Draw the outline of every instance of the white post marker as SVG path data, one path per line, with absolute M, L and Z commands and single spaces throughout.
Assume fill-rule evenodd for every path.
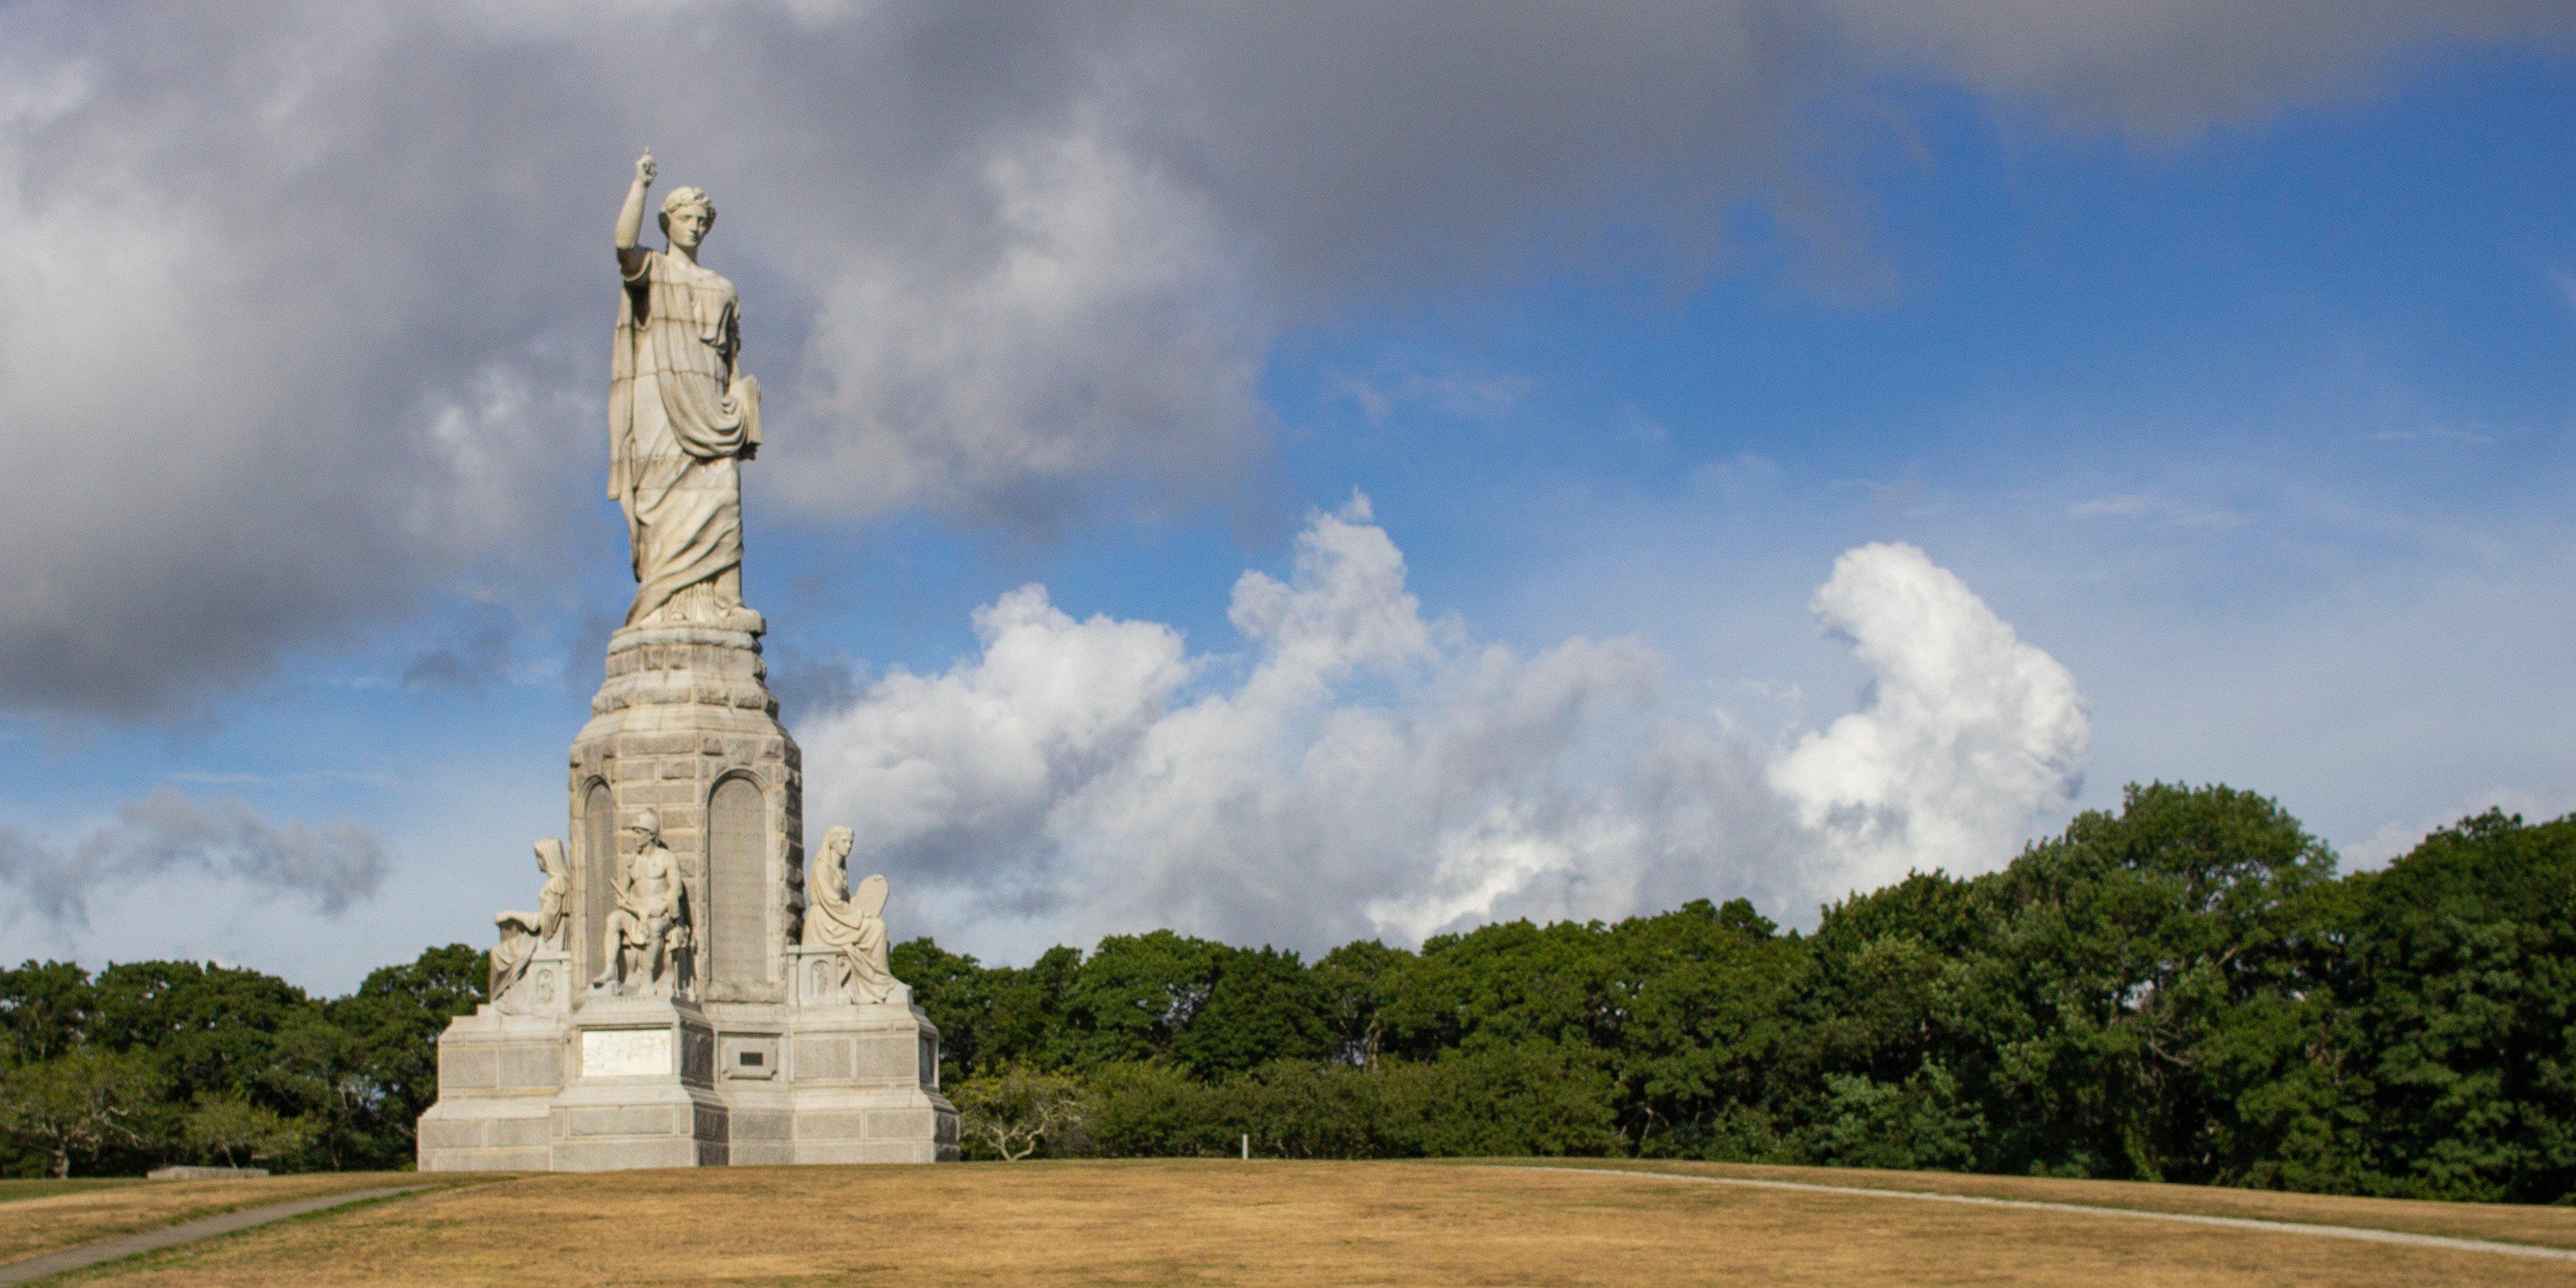
M 1249 1142 L 1248 1133 L 1244 1133 L 1241 1139 L 1241 1157 L 1242 1161 L 1249 1161 Z

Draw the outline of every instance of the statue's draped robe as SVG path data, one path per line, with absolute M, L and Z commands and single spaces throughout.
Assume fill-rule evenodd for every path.
M 490 954 L 490 976 L 486 997 L 496 1001 L 524 975 L 537 952 L 554 942 L 565 920 L 570 887 L 567 875 L 548 867 L 538 912 L 503 911 L 494 917 L 501 930 L 500 941 Z
M 847 872 L 843 862 L 832 862 L 818 876 L 818 885 L 806 915 L 804 943 L 837 949 L 843 956 L 854 993 L 866 1001 L 884 1001 L 894 982 L 889 970 L 887 934 L 883 917 L 871 914 L 846 895 Z
M 640 624 L 685 591 L 740 565 L 742 546 L 738 460 L 753 457 L 759 444 L 757 385 L 734 377 L 740 345 L 738 297 L 728 279 L 672 254 L 639 250 L 637 272 L 626 275 L 617 318 L 609 407 L 611 450 L 608 495 L 620 502 L 628 522 L 637 588 L 626 624 Z
M 537 932 L 539 914 L 505 911 L 495 915 L 495 920 L 500 930 L 499 942 L 488 954 L 487 999 L 497 1001 L 515 985 L 542 945 Z

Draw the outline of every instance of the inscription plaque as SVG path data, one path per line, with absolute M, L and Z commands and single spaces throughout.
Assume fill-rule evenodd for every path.
M 612 1077 L 669 1075 L 675 1071 L 675 1051 L 672 1032 L 666 1028 L 631 1030 L 587 1030 L 582 1033 L 582 1069 L 584 1077 Z

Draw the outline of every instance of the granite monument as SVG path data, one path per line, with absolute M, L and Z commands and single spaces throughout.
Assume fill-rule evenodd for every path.
M 809 888 L 804 865 L 801 756 L 764 681 L 762 617 L 743 602 L 740 468 L 760 447 L 760 386 L 741 367 L 740 305 L 732 283 L 697 259 L 716 212 L 704 191 L 682 186 L 659 204 L 664 250 L 638 244 L 656 163 L 640 157 L 613 234 L 619 286 L 609 399 L 608 492 L 626 516 L 636 590 L 623 625 L 609 640 L 604 680 L 568 758 L 570 840 L 535 844 L 544 881 L 537 912 L 501 912 L 486 1004 L 452 1022 L 438 1042 L 439 1097 L 418 1124 L 421 1170 L 575 1170 L 744 1164 L 948 1161 L 958 1157 L 955 1109 L 938 1092 L 938 1032 L 888 968 L 884 877 L 848 884 L 851 829 L 831 828 Z

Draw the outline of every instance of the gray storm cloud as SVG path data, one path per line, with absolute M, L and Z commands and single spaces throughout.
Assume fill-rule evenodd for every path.
M 1282 331 L 1388 291 L 1442 291 L 1644 229 L 1681 274 L 1723 252 L 1730 205 L 1767 204 L 1829 261 L 1848 255 L 1865 224 L 1802 165 L 1825 105 L 1860 96 L 1894 70 L 2078 125 L 2163 137 L 2366 86 L 2430 41 L 2566 38 L 2576 21 L 2562 4 L 2176 0 L 2153 4 L 1753 0 L 1571 12 L 1534 6 L 1053 6 L 896 3 L 437 6 L 12 4 L 0 14 L 0 383 L 0 709 L 145 717 L 269 668 L 284 650 L 400 616 L 477 569 L 548 578 L 607 553 L 594 518 L 608 308 L 605 230 L 629 158 L 651 144 L 672 180 L 712 188 L 725 215 L 709 251 L 750 301 L 748 365 L 772 388 L 779 426 L 754 485 L 809 520 L 861 520 L 910 507 L 1039 536 L 1109 507 L 1222 494 L 1266 448 L 1256 377 Z
M 237 882 L 259 891 L 301 897 L 325 914 L 335 914 L 375 892 L 387 872 L 387 858 L 374 834 L 354 823 L 273 822 L 239 798 L 200 799 L 163 786 L 119 807 L 116 818 L 67 843 L 54 843 L 0 828 L 0 886 L 11 890 L 38 919 L 66 932 L 88 926 L 93 900 L 114 901 L 133 892 L 133 886 L 176 875 L 202 875 Z
M 1358 497 L 1338 513 L 1311 516 L 1286 579 L 1249 571 L 1233 587 L 1230 616 L 1248 657 L 1193 655 L 1169 626 L 1061 613 L 1038 585 L 1017 589 L 975 615 L 982 651 L 935 676 L 893 671 L 843 709 L 802 723 L 813 820 L 868 820 L 852 862 L 889 872 L 910 903 L 905 914 L 952 946 L 1017 958 L 1051 944 L 1152 927 L 1316 950 L 1365 935 L 1404 941 L 1500 918 L 1611 919 L 1700 897 L 1752 896 L 1766 912 L 1798 921 L 1820 903 L 1921 870 L 1988 871 L 2011 858 L 2036 814 L 2069 801 L 2088 751 L 2089 723 L 2073 678 L 1917 547 L 1878 543 L 1847 552 L 1815 597 L 1814 612 L 1873 678 L 1861 708 L 1785 747 L 1754 740 L 1722 713 L 1692 713 L 1674 699 L 1658 655 L 1638 641 L 1569 639 L 1531 653 L 1474 639 L 1453 619 L 1427 618 L 1407 586 L 1404 557 Z

